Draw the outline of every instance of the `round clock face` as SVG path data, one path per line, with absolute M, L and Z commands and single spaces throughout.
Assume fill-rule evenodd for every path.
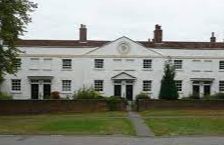
M 130 51 L 130 47 L 128 43 L 124 42 L 123 42 L 119 44 L 118 47 L 118 51 L 122 54 L 126 54 Z

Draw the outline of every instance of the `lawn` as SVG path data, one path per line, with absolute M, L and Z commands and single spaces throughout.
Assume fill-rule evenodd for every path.
M 190 109 L 184 110 L 170 110 L 156 109 L 152 109 L 152 110 L 141 112 L 141 114 L 145 120 L 146 123 L 152 130 L 157 136 L 171 136 L 190 135 L 219 135 L 224 136 L 224 110 L 194 110 Z
M 111 113 L 103 113 L 81 114 L 53 114 L 43 115 L 9 116 L 0 116 L 0 134 L 61 134 L 82 135 L 112 135 L 116 134 L 127 135 L 134 135 L 134 129 L 129 121 L 126 117 L 126 113 L 115 112 Z

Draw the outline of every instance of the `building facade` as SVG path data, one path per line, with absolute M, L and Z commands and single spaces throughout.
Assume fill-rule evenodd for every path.
M 54 91 L 59 91 L 62 97 L 71 97 L 74 92 L 83 87 L 92 87 L 104 96 L 120 96 L 131 100 L 135 99 L 136 95 L 142 92 L 149 94 L 153 98 L 158 98 L 160 88 L 160 84 L 163 74 L 164 65 L 167 60 L 172 61 L 176 70 L 176 75 L 175 80 L 180 97 L 185 97 L 193 94 L 202 97 L 205 95 L 215 94 L 224 91 L 224 43 L 217 42 L 213 32 L 209 42 L 189 42 L 163 41 L 162 37 L 163 33 L 160 26 L 156 25 L 154 32 L 154 37 L 152 41 L 134 41 L 124 36 L 113 41 L 87 40 L 87 29 L 85 25 L 81 25 L 80 30 L 80 40 L 19 40 L 16 45 L 22 52 L 18 58 L 21 63 L 17 63 L 18 72 L 14 75 L 6 75 L 4 81 L 1 86 L 1 91 L 12 94 L 14 99 L 42 99 Z

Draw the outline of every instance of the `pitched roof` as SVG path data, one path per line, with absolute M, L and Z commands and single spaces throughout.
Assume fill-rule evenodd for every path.
M 81 42 L 78 40 L 21 40 L 21 39 L 16 42 L 17 46 L 23 46 L 28 47 L 39 46 L 58 47 L 99 47 L 111 41 L 99 40 L 89 40 L 86 42 Z M 142 44 L 143 46 L 151 48 L 165 48 L 184 49 L 223 49 L 224 51 L 224 43 L 220 42 L 213 43 L 209 42 L 190 42 L 172 41 L 164 41 L 161 43 L 157 43 L 145 41 L 135 41 Z

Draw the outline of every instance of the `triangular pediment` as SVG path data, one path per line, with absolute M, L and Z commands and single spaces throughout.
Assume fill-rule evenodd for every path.
M 144 47 L 143 45 L 128 38 L 124 36 L 120 38 L 119 38 L 114 41 L 108 43 L 91 51 L 88 52 L 84 55 L 102 56 L 116 56 L 120 57 L 139 56 L 148 56 L 159 57 L 163 56 L 163 55 L 149 48 Z
M 137 78 L 133 76 L 124 72 L 123 72 L 121 73 L 120 73 L 111 78 L 113 80 L 134 80 Z

